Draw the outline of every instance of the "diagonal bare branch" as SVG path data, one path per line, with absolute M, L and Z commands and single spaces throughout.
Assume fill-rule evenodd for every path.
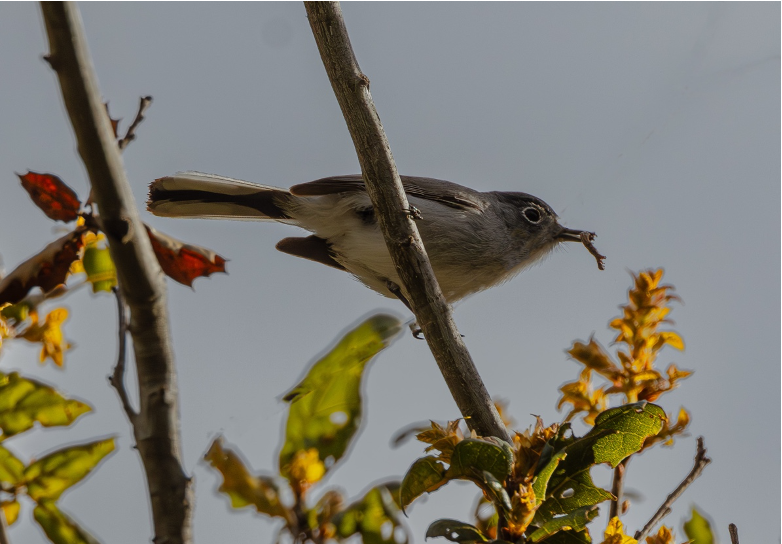
M 634 538 L 640 542 L 644 538 L 649 534 L 653 527 L 672 511 L 671 506 L 683 493 L 699 476 L 703 470 L 712 460 L 706 456 L 703 437 L 698 437 L 697 442 L 697 452 L 695 457 L 693 469 L 687 476 L 668 497 L 655 514 L 643 528 L 635 533 Z
M 510 442 L 511 438 L 496 409 L 465 346 L 452 318 L 451 311 L 439 288 L 417 229 L 392 156 L 389 145 L 369 91 L 369 79 L 361 72 L 353 51 L 338 2 L 304 2 L 308 17 L 322 60 L 352 137 L 366 186 L 393 261 L 409 297 L 408 301 L 413 311 L 455 401 L 470 428 L 483 436 L 495 436 Z

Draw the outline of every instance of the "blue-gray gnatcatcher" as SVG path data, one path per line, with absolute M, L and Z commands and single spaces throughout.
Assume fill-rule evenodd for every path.
M 150 186 L 148 209 L 157 216 L 175 217 L 271 220 L 294 225 L 312 232 L 312 236 L 284 238 L 275 246 L 282 252 L 311 260 L 351 273 L 367 286 L 385 296 L 399 298 L 409 306 L 387 249 L 361 175 L 331 177 L 293 186 L 288 190 L 198 172 L 184 172 L 155 180 Z M 545 255 L 561 242 L 582 242 L 596 258 L 602 270 L 602 258 L 591 243 L 594 233 L 565 228 L 558 223 L 556 213 L 543 201 L 524 192 L 480 192 L 450 182 L 428 178 L 400 176 L 409 201 L 421 214 L 416 223 L 443 294 L 449 304 L 510 279 L 523 268 Z

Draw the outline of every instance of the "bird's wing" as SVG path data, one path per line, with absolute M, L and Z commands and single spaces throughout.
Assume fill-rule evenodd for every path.
M 400 176 L 405 192 L 409 195 L 439 203 L 451 207 L 460 209 L 483 210 L 484 205 L 479 192 L 451 182 L 430 178 L 411 176 Z M 306 183 L 295 185 L 289 189 L 292 194 L 298 196 L 318 196 L 341 193 L 362 192 L 366 190 L 362 177 L 358 175 L 346 175 L 329 177 Z

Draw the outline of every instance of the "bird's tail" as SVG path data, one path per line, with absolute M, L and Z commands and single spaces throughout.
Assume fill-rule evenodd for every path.
M 287 190 L 214 175 L 195 172 L 181 172 L 172 176 L 160 178 L 150 184 L 147 209 L 155 215 L 169 217 L 240 219 L 250 220 L 283 220 L 290 219 L 283 206 L 293 197 Z

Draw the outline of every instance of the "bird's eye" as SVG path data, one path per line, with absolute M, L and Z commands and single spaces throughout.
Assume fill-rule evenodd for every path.
M 527 207 L 522 212 L 525 218 L 531 223 L 536 224 L 540 222 L 541 216 L 540 212 L 537 208 L 533 207 Z

